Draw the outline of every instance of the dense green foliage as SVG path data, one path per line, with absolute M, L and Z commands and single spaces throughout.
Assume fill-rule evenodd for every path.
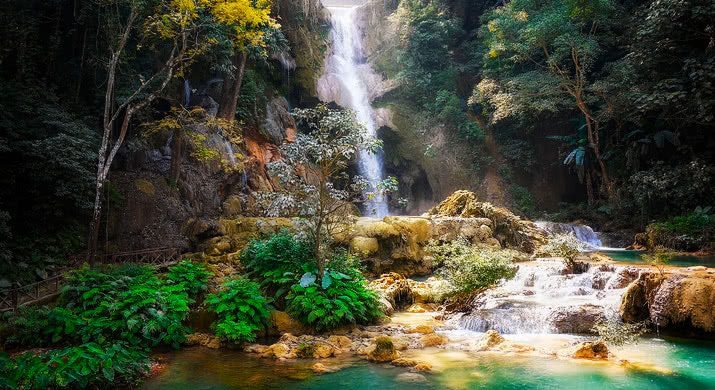
M 383 316 L 382 310 L 376 293 L 367 288 L 365 279 L 359 271 L 354 271 L 348 274 L 335 271 L 328 271 L 325 275 L 332 275 L 330 284 L 323 282 L 315 284 L 315 277 L 310 280 L 305 280 L 300 284 L 295 284 L 287 298 L 287 310 L 289 314 L 303 323 L 312 327 L 319 331 L 328 331 L 344 325 L 355 324 L 367 324 Z
M 182 286 L 184 292 L 186 292 L 191 299 L 196 299 L 198 295 L 207 289 L 208 278 L 212 275 L 208 270 L 204 264 L 196 263 L 189 260 L 184 260 L 170 267 L 169 268 L 165 280 L 167 284 Z
M 308 271 L 311 257 L 311 247 L 309 243 L 297 239 L 287 231 L 284 231 L 262 240 L 252 240 L 241 253 L 241 262 L 246 269 L 248 276 L 259 281 L 262 289 L 278 303 L 282 304 L 292 285 L 296 283 L 302 274 Z
M 7 355 L 0 355 L 0 387 L 30 389 L 67 388 L 98 388 L 115 387 L 125 385 L 133 385 L 149 371 L 149 357 L 144 353 L 120 342 L 106 345 L 92 342 L 77 346 L 37 353 L 33 352 L 27 352 L 10 359 Z
M 182 285 L 166 285 L 158 278 L 151 267 L 130 265 L 100 269 L 83 268 L 73 272 L 68 277 L 57 306 L 52 308 L 26 308 L 10 320 L 10 327 L 13 332 L 10 341 L 27 346 L 45 346 L 74 343 L 121 341 L 139 347 L 154 346 L 162 344 L 177 347 L 183 342 L 189 330 L 183 323 L 188 315 L 190 300 Z
M 512 251 L 480 246 L 474 246 L 465 240 L 460 239 L 452 242 L 431 244 L 428 249 L 442 265 L 436 272 L 449 283 L 446 293 L 450 295 L 469 295 L 491 287 L 505 279 L 512 279 L 516 274 L 517 268 L 511 264 L 516 254 Z
M 270 314 L 269 302 L 262 294 L 259 284 L 242 277 L 226 281 L 219 292 L 208 295 L 205 301 L 209 308 L 218 315 L 218 319 L 213 325 L 216 335 L 225 340 L 237 343 L 254 341 L 258 333 L 266 328 Z

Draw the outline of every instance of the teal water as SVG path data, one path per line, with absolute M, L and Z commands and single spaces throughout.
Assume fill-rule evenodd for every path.
M 168 368 L 144 385 L 145 389 L 376 389 L 384 390 L 401 389 L 581 389 L 715 389 L 715 342 L 675 340 L 647 340 L 616 356 L 627 356 L 629 361 L 643 365 L 626 367 L 613 362 L 608 363 L 562 359 L 545 356 L 508 355 L 492 353 L 468 353 L 437 350 L 422 352 L 420 358 L 429 355 L 429 361 L 435 366 L 435 373 L 413 374 L 406 369 L 356 360 L 345 361 L 333 360 L 324 361 L 327 366 L 349 365 L 336 372 L 320 375 L 313 374 L 309 367 L 316 361 L 290 361 L 280 362 L 256 358 L 239 351 L 219 351 L 200 348 L 179 351 L 168 357 Z
M 682 255 L 670 256 L 666 265 L 681 267 L 699 266 L 715 267 L 715 256 L 702 256 Z M 642 257 L 643 252 L 634 250 L 623 250 L 617 249 L 613 250 L 603 249 L 604 250 L 599 250 L 599 252 L 610 257 L 616 261 L 625 263 L 640 264 L 644 264 L 645 262 Z

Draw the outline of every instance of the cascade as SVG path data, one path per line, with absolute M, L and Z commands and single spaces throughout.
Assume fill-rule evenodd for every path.
M 224 139 L 223 141 L 226 152 L 228 155 L 229 161 L 231 165 L 231 166 L 235 166 L 237 161 L 236 160 L 235 154 L 233 148 L 231 144 L 228 140 Z
M 326 61 L 325 71 L 318 83 L 318 93 L 321 100 L 325 102 L 334 101 L 344 107 L 349 108 L 355 112 L 357 119 L 367 130 L 370 136 L 376 137 L 377 128 L 374 111 L 370 103 L 368 85 L 364 77 L 370 73 L 369 65 L 365 63 L 359 31 L 355 21 L 355 7 L 328 7 L 332 16 L 332 32 L 333 46 L 332 53 Z M 375 192 L 378 183 L 384 179 L 383 159 L 381 153 L 372 153 L 361 149 L 358 156 L 359 173 L 370 183 L 370 187 L 366 191 Z M 381 194 L 365 202 L 363 213 L 367 216 L 382 217 L 388 215 L 388 204 Z
M 561 223 L 545 221 L 536 221 L 535 224 L 542 229 L 552 234 L 572 234 L 579 240 L 583 242 L 593 249 L 601 248 L 603 245 L 598 233 L 593 230 L 590 226 L 576 223 Z
M 616 315 L 622 294 L 625 290 L 624 275 L 625 269 L 620 267 L 605 267 L 593 266 L 587 271 L 581 274 L 561 274 L 564 267 L 562 261 L 548 260 L 542 260 L 529 264 L 521 264 L 515 277 L 497 288 L 486 292 L 475 304 L 471 312 L 457 317 L 452 320 L 458 328 L 479 332 L 483 332 L 492 329 L 504 334 L 563 333 L 574 333 L 572 329 L 585 319 L 601 316 L 605 318 Z

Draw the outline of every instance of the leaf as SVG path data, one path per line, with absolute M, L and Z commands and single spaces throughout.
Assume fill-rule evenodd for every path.
M 328 289 L 332 284 L 332 280 L 331 276 L 327 273 L 326 272 L 323 276 L 321 283 L 322 288 L 324 289 Z
M 305 272 L 307 273 L 303 274 L 299 282 L 300 286 L 304 288 L 313 285 L 316 280 L 316 275 L 310 272 Z

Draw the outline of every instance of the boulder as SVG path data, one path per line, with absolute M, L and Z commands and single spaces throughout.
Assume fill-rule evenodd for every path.
M 345 336 L 339 335 L 332 335 L 328 337 L 328 342 L 329 342 L 339 348 L 344 350 L 349 349 L 352 345 L 352 340 L 349 338 Z
M 185 344 L 191 346 L 201 346 L 206 347 L 212 349 L 217 349 L 221 348 L 222 344 L 219 338 L 215 336 L 209 334 L 203 333 L 193 333 L 186 336 Z
M 291 317 L 285 312 L 281 311 L 273 311 L 271 314 L 271 321 L 276 332 L 276 334 L 287 334 L 298 335 L 311 334 L 312 330 Z
M 296 358 L 295 353 L 291 353 L 289 346 L 283 343 L 275 343 L 275 344 L 268 346 L 261 354 L 262 357 L 267 358 L 285 359 L 292 358 Z
M 664 329 L 693 331 L 707 333 L 715 333 L 715 275 L 704 273 L 674 273 L 662 275 L 654 272 L 640 274 L 639 278 L 629 286 L 622 298 L 620 312 L 622 319 L 626 322 L 636 322 L 648 319 L 660 328 Z
M 386 336 L 382 336 L 377 338 L 369 351 L 367 355 L 367 360 L 374 362 L 390 362 L 398 358 L 399 358 L 399 352 L 397 351 L 391 338 Z
M 242 211 L 242 203 L 241 198 L 237 195 L 231 195 L 223 202 L 222 209 L 223 215 L 229 217 L 237 217 L 241 215 Z
M 351 239 L 350 243 L 350 247 L 351 251 L 360 255 L 367 257 L 377 253 L 380 248 L 377 238 L 371 237 L 362 237 L 358 236 Z
M 494 348 L 505 341 L 505 340 L 497 331 L 493 330 L 488 330 L 485 334 L 479 341 L 477 345 L 477 351 L 484 351 L 489 350 Z
M 605 343 L 601 341 L 596 342 L 585 342 L 577 345 L 572 355 L 573 358 L 580 359 L 608 359 L 609 355 L 609 350 Z
M 428 334 L 435 333 L 434 327 L 430 325 L 426 325 L 422 324 L 424 325 L 418 325 L 407 330 L 407 333 L 416 333 L 425 335 Z
M 494 237 L 499 237 L 500 245 L 521 250 L 525 252 L 532 253 L 540 246 L 546 242 L 545 232 L 536 226 L 533 222 L 522 219 L 505 208 L 497 207 L 487 202 L 479 202 L 473 192 L 461 190 L 454 193 L 427 213 L 432 216 L 447 216 L 469 218 L 486 218 L 492 222 L 490 227 Z M 496 245 L 492 240 L 491 245 Z
M 428 333 L 430 334 L 425 334 L 420 338 L 420 342 L 422 346 L 426 348 L 429 347 L 433 347 L 442 345 L 447 343 L 447 339 L 443 336 L 439 335 L 435 333 Z
M 602 306 L 588 305 L 561 307 L 556 309 L 551 313 L 550 320 L 553 327 L 559 333 L 566 333 L 589 334 L 594 333 L 593 328 L 598 322 L 605 320 L 605 317 Z

